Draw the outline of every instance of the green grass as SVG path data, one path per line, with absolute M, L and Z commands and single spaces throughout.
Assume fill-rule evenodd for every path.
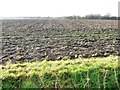
M 111 88 L 120 89 L 120 85 L 118 81 L 118 76 L 120 76 L 120 69 L 118 65 L 118 56 L 108 56 L 110 57 L 99 58 L 95 58 L 77 59 L 71 60 L 67 58 L 59 61 L 46 61 L 46 60 L 39 62 L 26 62 L 22 63 L 5 65 L 1 65 L 2 68 L 0 72 L 1 73 L 0 77 L 2 80 L 2 86 L 3 90 L 5 88 Z

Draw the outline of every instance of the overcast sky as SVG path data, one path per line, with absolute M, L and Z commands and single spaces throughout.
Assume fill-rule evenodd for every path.
M 19 17 L 36 16 L 45 17 L 49 16 L 54 17 L 64 16 L 77 15 L 84 16 L 82 15 L 93 14 L 99 14 L 104 15 L 108 13 L 109 13 L 113 16 L 118 16 L 118 1 L 120 0 L 1 0 L 0 3 L 0 17 Z

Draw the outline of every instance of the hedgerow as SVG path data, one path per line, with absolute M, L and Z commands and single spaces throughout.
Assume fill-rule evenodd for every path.
M 28 62 L 13 64 L 5 65 L 1 65 L 2 68 L 0 72 L 1 72 L 1 76 L 0 77 L 2 80 L 2 86 L 0 85 L 3 89 L 10 88 L 100 88 L 104 89 L 109 88 L 120 89 L 119 79 L 120 73 L 120 69 L 118 63 L 118 56 L 108 56 L 110 57 L 98 58 L 91 58 L 79 59 L 81 58 L 70 60 L 72 59 L 64 59 L 57 61 L 49 61 L 43 60 L 45 61 Z

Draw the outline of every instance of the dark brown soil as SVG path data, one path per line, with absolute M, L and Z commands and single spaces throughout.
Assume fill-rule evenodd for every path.
M 29 61 L 44 60 L 44 59 L 51 60 L 59 60 L 65 57 L 66 56 L 70 58 L 75 58 L 82 57 L 80 58 L 97 57 L 104 57 L 110 55 L 118 55 L 119 47 L 119 43 L 118 43 L 120 39 L 118 36 L 118 28 L 117 30 L 118 25 L 117 20 L 77 20 L 57 19 L 40 19 L 36 20 L 36 19 L 27 20 L 23 19 L 25 20 L 3 20 L 2 23 L 2 63 L 10 62 L 14 63 L 21 62 Z

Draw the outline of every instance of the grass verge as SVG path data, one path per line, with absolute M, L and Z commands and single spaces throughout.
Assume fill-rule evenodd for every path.
M 120 89 L 120 84 L 118 78 L 119 80 L 120 73 L 120 69 L 118 65 L 118 56 L 108 56 L 110 57 L 98 58 L 92 58 L 80 59 L 80 58 L 72 60 L 68 59 L 64 59 L 59 61 L 46 61 L 46 60 L 39 62 L 26 62 L 22 63 L 5 65 L 1 65 L 2 69 L 0 70 L 1 76 L 0 74 L 0 78 L 2 81 L 2 85 L 0 85 L 1 88 L 2 86 L 2 89 L 11 88 L 105 88 L 111 88 Z

